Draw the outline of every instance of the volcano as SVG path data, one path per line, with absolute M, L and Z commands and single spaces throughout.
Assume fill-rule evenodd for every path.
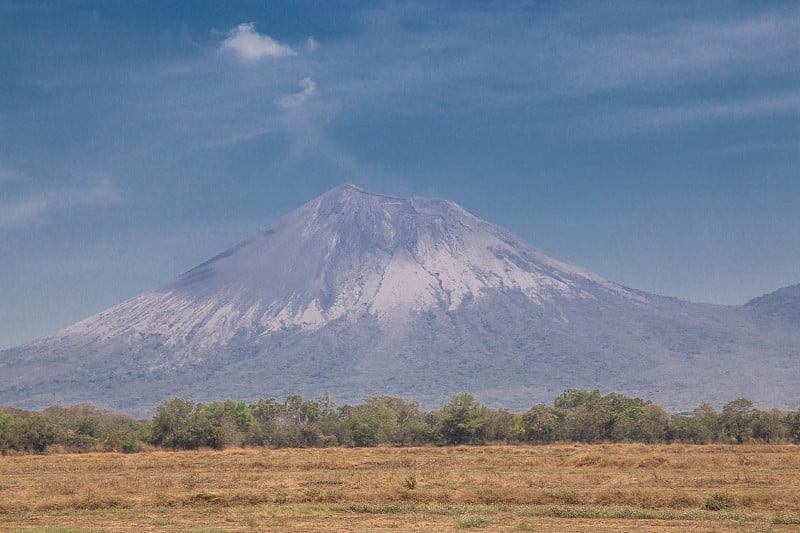
M 148 413 L 159 400 L 175 395 L 197 400 L 319 394 L 328 390 L 337 401 L 356 402 L 372 395 L 389 394 L 413 398 L 427 405 L 442 401 L 451 393 L 468 390 L 487 403 L 519 410 L 550 400 L 565 388 L 599 388 L 647 398 L 677 410 L 744 397 L 764 405 L 795 408 L 800 402 L 800 335 L 795 317 L 799 304 L 794 288 L 739 307 L 690 303 L 630 289 L 536 249 L 506 231 L 445 200 L 383 196 L 345 184 L 314 199 L 258 233 L 160 287 L 119 304 L 42 339 L 0 353 L 0 404 L 36 408 L 55 403 L 91 402 L 131 413 Z M 787 320 L 775 320 L 773 309 L 779 309 Z

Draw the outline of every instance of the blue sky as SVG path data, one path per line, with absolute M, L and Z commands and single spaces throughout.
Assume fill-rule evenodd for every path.
M 509 229 L 535 246 L 634 288 L 696 301 L 735 304 L 800 280 L 800 9 L 796 2 L 271 2 L 69 1 L 0 0 L 0 349 L 31 340 L 165 282 L 247 236 L 315 196 L 345 181 L 385 194 L 445 197 Z

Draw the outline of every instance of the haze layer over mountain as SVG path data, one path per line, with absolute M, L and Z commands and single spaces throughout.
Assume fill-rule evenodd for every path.
M 346 184 L 316 198 L 259 233 L 153 291 L 146 292 L 43 339 L 0 354 L 0 403 L 37 408 L 55 402 L 89 401 L 132 412 L 145 411 L 167 396 L 179 395 L 198 400 L 330 392 L 337 401 L 359 401 L 369 395 L 394 394 L 437 403 L 451 393 L 466 390 L 495 405 L 518 409 L 551 399 L 566 387 L 599 388 L 641 396 L 675 409 L 687 409 L 706 401 L 717 404 L 743 396 L 765 405 L 795 408 L 800 401 L 795 384 L 800 378 L 800 340 L 796 318 L 798 299 L 794 290 L 740 308 L 693 304 L 629 289 L 533 248 L 503 229 L 475 217 L 456 204 L 438 199 L 382 197 Z M 771 309 L 778 307 L 785 320 L 775 320 Z

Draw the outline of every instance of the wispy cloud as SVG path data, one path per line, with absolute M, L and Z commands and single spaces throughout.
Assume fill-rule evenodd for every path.
M 306 41 L 306 48 L 308 52 L 312 52 L 316 51 L 319 47 L 319 45 L 317 41 L 312 37 L 308 37 Z
M 596 138 L 604 139 L 627 136 L 649 131 L 655 131 L 694 126 L 715 121 L 737 121 L 776 115 L 785 116 L 800 115 L 800 91 L 789 91 L 781 93 L 766 95 L 757 95 L 735 99 L 725 98 L 686 101 L 660 104 L 638 105 L 609 105 L 595 107 L 592 112 L 588 112 L 570 119 L 564 118 L 560 127 L 568 129 L 577 139 Z
M 0 228 L 6 228 L 14 226 L 24 226 L 39 220 L 48 210 L 52 200 L 44 195 L 29 195 L 24 197 L 6 201 L 0 204 Z
M 296 107 L 300 106 L 316 93 L 317 87 L 313 79 L 309 77 L 304 77 L 299 84 L 301 91 L 294 93 L 280 96 L 275 99 L 275 104 L 284 109 Z
M 63 203 L 74 205 L 106 205 L 117 204 L 123 202 L 124 198 L 123 192 L 114 182 L 110 177 L 102 177 L 89 180 L 89 183 L 65 188 L 61 193 Z
M 571 93 L 589 93 L 629 88 L 648 89 L 654 86 L 691 84 L 712 79 L 727 79 L 750 75 L 754 72 L 773 73 L 777 70 L 791 69 L 800 50 L 800 42 L 797 38 L 797 29 L 800 25 L 800 11 L 795 10 L 784 13 L 762 13 L 749 18 L 710 20 L 673 19 L 633 31 L 629 29 L 585 36 L 572 33 L 565 27 L 547 30 L 556 46 L 554 54 L 542 60 L 557 69 L 559 82 Z
M 685 16 L 680 10 L 664 8 L 661 17 L 641 18 L 634 9 L 600 8 L 601 2 L 580 5 L 573 10 L 551 10 L 538 18 L 523 10 L 507 9 L 488 18 L 484 12 L 468 10 L 445 18 L 435 10 L 420 19 L 442 22 L 408 27 L 402 14 L 393 9 L 375 10 L 366 24 L 358 42 L 338 50 L 344 59 L 339 72 L 353 77 L 347 89 L 356 93 L 355 105 L 363 110 L 365 97 L 385 101 L 387 95 L 405 96 L 411 91 L 418 91 L 421 98 L 409 99 L 412 105 L 398 106 L 397 112 L 442 113 L 455 108 L 496 107 L 506 103 L 515 108 L 533 105 L 551 105 L 553 100 L 619 96 L 629 100 L 676 97 L 687 88 L 702 88 L 716 92 L 722 84 L 751 83 L 755 77 L 772 79 L 781 76 L 796 76 L 800 42 L 796 37 L 800 21 L 800 10 L 776 9 L 729 17 Z M 436 95 L 447 96 L 447 106 L 435 100 Z
M 760 116 L 773 115 L 779 113 L 800 113 L 800 91 L 792 91 L 776 95 L 760 96 L 745 99 L 721 101 L 707 101 L 680 105 L 646 109 L 632 114 L 635 123 L 644 127 L 666 127 L 686 123 L 718 119 L 737 120 Z
M 40 186 L 13 193 L 9 191 L 7 198 L 0 203 L 0 229 L 27 225 L 42 222 L 52 215 L 59 214 L 71 209 L 95 206 L 105 206 L 118 204 L 124 201 L 124 196 L 121 189 L 108 177 L 89 180 L 82 184 L 48 187 Z M 0 186 L 4 182 L 0 174 Z
M 237 27 L 230 31 L 228 37 L 221 43 L 220 47 L 222 50 L 231 52 L 241 59 L 248 62 L 254 62 L 263 58 L 275 58 L 295 55 L 296 53 L 290 46 L 280 43 L 268 35 L 264 34 L 259 34 L 255 29 L 255 24 L 251 22 L 239 24 Z

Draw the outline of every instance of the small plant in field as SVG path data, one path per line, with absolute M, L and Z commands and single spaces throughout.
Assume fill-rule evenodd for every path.
M 745 454 L 740 454 L 742 455 L 738 455 L 738 463 L 743 466 L 751 466 L 756 463 L 755 462 L 754 458 Z
M 458 528 L 482 528 L 486 527 L 489 523 L 489 521 L 479 516 L 473 515 L 467 515 L 460 519 L 458 523 Z
M 800 525 L 800 514 L 791 514 L 778 512 L 772 519 L 772 523 L 775 524 L 785 525 L 788 524 L 796 525 Z
M 255 518 L 251 517 L 246 517 L 245 520 L 245 524 L 251 529 L 255 529 L 257 526 L 257 522 Z
M 587 467 L 599 465 L 603 462 L 603 457 L 598 454 L 583 454 L 585 455 L 578 456 L 573 459 L 574 465 L 580 467 Z
M 715 492 L 708 497 L 704 506 L 706 510 L 716 511 L 733 508 L 735 505 L 734 499 L 729 492 Z
M 417 480 L 416 475 L 412 473 L 407 477 L 404 479 L 403 484 L 407 489 L 412 490 L 417 488 Z

